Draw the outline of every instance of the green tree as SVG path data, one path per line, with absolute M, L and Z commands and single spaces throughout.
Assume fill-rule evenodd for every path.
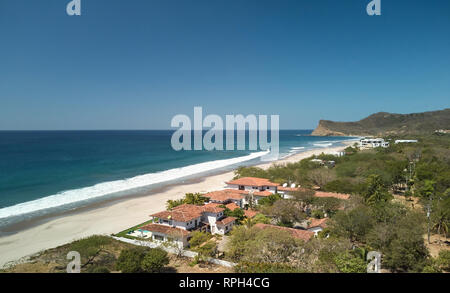
M 367 265 L 365 260 L 360 256 L 353 253 L 346 251 L 348 252 L 342 253 L 340 254 L 335 257 L 334 261 L 339 271 L 343 273 L 366 273 L 367 271 Z
M 185 196 L 184 204 L 203 205 L 207 200 L 207 198 L 203 197 L 200 193 L 187 193 Z
M 197 231 L 195 231 L 191 233 L 191 237 L 189 241 L 190 246 L 192 247 L 196 247 L 207 241 L 211 238 L 211 236 L 205 232 Z
M 160 248 L 154 248 L 147 252 L 143 259 L 142 260 L 141 264 L 141 268 L 143 272 L 152 273 L 156 273 L 161 272 L 166 265 L 169 264 L 169 260 L 167 252 L 163 250 Z
M 381 202 L 385 202 L 390 200 L 394 197 L 388 192 L 386 187 L 384 186 L 383 181 L 380 175 L 372 174 L 366 179 L 366 189 L 363 194 L 363 196 L 365 200 L 369 205 L 374 204 Z
M 272 194 L 268 196 L 263 198 L 258 201 L 258 205 L 267 206 L 271 206 L 277 201 L 282 199 L 281 195 L 277 194 Z
M 136 247 L 128 249 L 122 250 L 116 264 L 117 269 L 124 273 L 139 273 L 143 272 L 141 265 L 142 261 L 149 250 L 149 248 L 141 247 Z
M 360 206 L 348 211 L 340 211 L 336 213 L 331 224 L 331 233 L 348 238 L 351 242 L 358 241 L 364 241 L 366 235 L 372 228 L 374 223 L 373 219 L 371 215 L 370 209 L 364 206 Z
M 182 205 L 184 203 L 184 199 L 180 199 L 176 200 L 167 200 L 166 204 L 166 208 L 167 210 L 171 210 L 176 207 Z

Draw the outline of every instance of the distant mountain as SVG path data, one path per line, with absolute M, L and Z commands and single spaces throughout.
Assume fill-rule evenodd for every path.
M 450 129 L 450 108 L 445 110 L 408 114 L 395 114 L 383 112 L 373 114 L 368 117 L 356 122 L 337 122 L 326 120 L 320 120 L 319 124 L 312 134 L 318 136 L 379 136 L 393 134 L 393 135 L 412 134 L 419 134 L 432 133 L 436 130 L 442 129 L 446 130 Z

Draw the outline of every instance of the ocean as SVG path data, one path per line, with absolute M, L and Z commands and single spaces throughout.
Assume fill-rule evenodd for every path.
M 169 130 L 151 131 L 0 131 L 0 227 L 58 211 L 71 210 L 96 202 L 113 198 L 122 198 L 183 180 L 225 170 L 230 170 L 242 165 L 252 165 L 260 162 L 261 151 L 176 151 L 171 148 L 170 142 L 173 131 Z M 318 137 L 310 136 L 311 130 L 281 130 L 280 135 L 280 157 L 287 156 L 310 149 L 337 146 L 344 140 L 353 139 L 348 137 Z

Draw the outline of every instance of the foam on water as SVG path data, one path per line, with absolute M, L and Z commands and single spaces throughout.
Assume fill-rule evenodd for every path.
M 179 168 L 172 169 L 160 172 L 141 175 L 126 179 L 100 183 L 93 186 L 66 191 L 62 192 L 35 200 L 22 203 L 12 206 L 0 209 L 0 219 L 11 217 L 19 216 L 49 209 L 52 209 L 80 202 L 91 200 L 113 194 L 135 189 L 149 186 L 155 184 L 171 181 L 201 173 L 218 169 L 243 162 L 255 159 L 270 153 L 268 151 L 252 153 L 248 155 L 230 159 L 212 161 L 201 163 Z
M 321 147 L 329 147 L 333 145 L 333 143 L 315 143 L 312 145 L 316 146 Z

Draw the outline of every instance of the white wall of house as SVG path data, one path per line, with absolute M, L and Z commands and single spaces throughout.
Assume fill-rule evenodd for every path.
M 196 227 L 197 227 L 201 220 L 201 217 L 198 217 L 198 218 L 191 220 L 187 222 L 181 222 L 172 220 L 168 220 L 160 219 L 155 223 L 165 225 L 167 226 L 180 228 L 186 230 L 193 229 Z
M 230 231 L 231 231 L 232 228 L 234 224 L 234 222 L 233 222 L 231 223 L 230 223 L 226 225 L 217 225 L 217 232 L 215 233 L 219 234 L 224 235 Z
M 308 231 L 314 232 L 315 236 L 318 236 L 316 235 L 324 229 L 321 227 L 311 227 L 313 228 L 309 228 Z
M 262 186 L 256 187 L 258 186 L 238 185 L 230 184 L 226 186 L 228 187 L 226 188 L 238 190 L 253 191 L 263 191 L 267 190 L 273 193 L 276 193 L 277 191 L 277 187 L 275 186 Z M 243 186 L 243 190 L 242 188 Z
M 187 236 L 183 236 L 177 239 L 174 239 L 173 236 L 162 233 L 150 231 L 151 237 L 154 242 L 161 243 L 171 242 L 175 245 L 182 249 L 189 246 L 189 244 L 187 240 Z

